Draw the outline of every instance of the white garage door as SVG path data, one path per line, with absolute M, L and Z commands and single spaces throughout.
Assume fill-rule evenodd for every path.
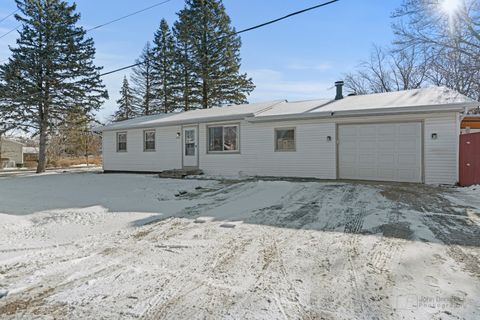
M 368 124 L 354 125 L 340 125 L 338 133 L 339 137 L 339 178 L 344 179 L 375 180 L 381 181 L 422 182 L 422 123 L 409 123 Z

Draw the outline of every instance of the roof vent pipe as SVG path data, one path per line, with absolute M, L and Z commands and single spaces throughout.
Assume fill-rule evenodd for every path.
M 343 95 L 343 91 L 344 81 L 337 81 L 336 83 L 335 81 L 336 91 L 336 95 L 335 100 L 340 100 L 344 98 Z

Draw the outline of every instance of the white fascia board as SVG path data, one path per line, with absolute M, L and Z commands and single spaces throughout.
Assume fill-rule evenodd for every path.
M 92 129 L 93 132 L 116 131 L 122 130 L 137 129 L 146 129 L 151 128 L 173 126 L 194 124 L 215 122 L 226 121 L 240 121 L 246 118 L 255 117 L 256 114 L 260 114 L 271 109 L 279 104 L 286 102 L 286 100 L 277 100 L 272 104 L 264 108 L 259 110 L 254 113 L 237 114 L 233 115 L 219 116 L 206 117 L 172 121 L 162 121 L 158 123 L 146 124 L 139 123 L 141 124 L 123 125 L 125 126 L 120 125 L 113 127 L 109 125 L 97 127 Z
M 249 122 L 266 122 L 277 121 L 300 120 L 305 120 L 319 118 L 335 118 L 344 117 L 367 116 L 398 115 L 409 113 L 418 114 L 436 112 L 459 112 L 463 111 L 465 107 L 470 108 L 475 108 L 480 105 L 479 101 L 474 103 L 448 104 L 442 105 L 418 106 L 412 107 L 390 108 L 366 109 L 359 110 L 339 111 L 312 112 L 306 113 L 271 116 L 252 117 L 245 119 Z
M 153 128 L 174 126 L 195 124 L 204 123 L 218 122 L 227 121 L 240 121 L 245 119 L 254 117 L 254 113 L 250 113 L 246 114 L 241 114 L 225 116 L 220 116 L 214 117 L 190 119 L 186 120 L 168 121 L 157 123 L 132 125 L 120 126 L 112 128 L 104 127 L 94 128 L 93 131 L 97 132 L 112 131 L 116 131 L 136 129 L 144 129 Z

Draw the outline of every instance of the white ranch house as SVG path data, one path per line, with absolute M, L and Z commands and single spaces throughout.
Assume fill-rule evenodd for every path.
M 477 107 L 479 103 L 450 89 L 439 87 L 369 95 L 342 97 L 341 83 L 337 83 L 337 96 L 335 100 L 329 99 L 294 102 L 288 102 L 284 100 L 191 111 L 182 113 L 150 116 L 111 124 L 97 129 L 103 136 L 103 169 L 107 172 L 123 171 L 134 172 L 158 172 L 174 169 L 201 169 L 206 175 L 221 176 L 254 176 L 307 177 L 323 179 L 350 179 L 409 182 L 433 184 L 455 184 L 458 180 L 458 154 L 461 116 L 466 110 Z

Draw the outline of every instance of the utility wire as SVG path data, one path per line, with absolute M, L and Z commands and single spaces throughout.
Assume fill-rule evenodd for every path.
M 288 14 L 279 18 L 275 19 L 238 31 L 232 33 L 228 35 L 222 36 L 215 39 L 212 41 L 217 41 L 222 39 L 226 37 L 229 37 L 248 32 L 257 29 L 270 25 L 289 18 L 298 15 L 302 14 L 306 12 L 314 10 L 334 3 L 341 0 L 330 0 L 332 1 L 325 2 L 305 9 Z M 108 75 L 125 70 L 141 65 L 149 61 L 144 59 L 144 61 L 130 65 L 110 71 L 104 73 L 99 76 L 103 76 L 101 77 Z
M 314 6 L 309 8 L 294 12 L 284 16 L 264 23 L 248 28 L 242 30 L 231 34 L 231 36 L 243 33 L 257 29 L 261 28 L 266 26 L 289 18 L 298 15 L 302 14 L 306 12 L 314 10 L 334 3 L 339 1 L 341 0 L 333 0 L 331 1 L 325 2 Z
M 0 19 L 0 23 L 1 23 L 7 19 L 12 16 L 17 12 L 20 10 L 18 9 L 16 9 L 16 10 L 12 12 L 6 16 L 4 18 Z
M 122 20 L 138 14 L 154 8 L 160 6 L 169 2 L 173 0 L 165 0 L 161 2 L 160 2 L 140 10 L 134 12 L 116 19 L 110 21 L 91 28 L 86 30 L 87 32 L 98 29 L 100 28 L 111 24 Z
M 7 32 L 0 36 L 0 40 L 1 39 L 13 32 L 17 30 L 21 27 L 21 25 L 17 25 L 17 26 Z
M 92 31 L 111 24 L 125 19 L 149 10 L 167 3 L 173 1 L 171 0 L 165 0 L 154 4 L 150 6 L 123 16 L 115 19 L 96 26 L 86 30 L 88 32 Z M 10 30 L 4 34 L 0 36 L 0 39 L 4 38 L 4 37 L 13 32 L 21 27 L 21 25 L 17 25 L 16 27 Z M 4 21 L 6 19 L 14 14 L 20 10 L 18 9 L 13 12 L 7 16 L 3 18 L 0 22 Z M 3 62 L 9 59 L 5 59 L 5 60 L 0 61 L 1 64 Z

